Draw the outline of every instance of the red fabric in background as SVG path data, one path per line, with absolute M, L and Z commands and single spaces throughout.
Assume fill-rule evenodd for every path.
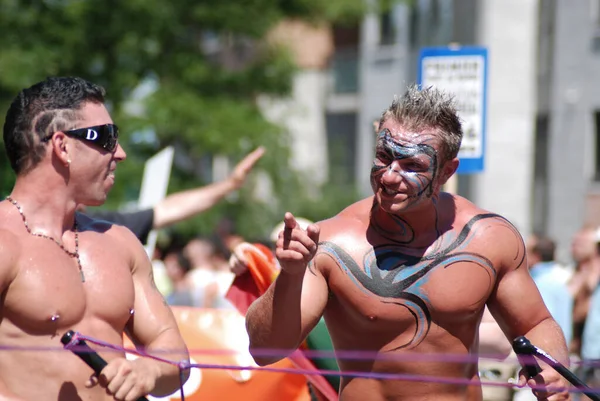
M 229 301 L 244 315 L 246 314 L 250 305 L 255 300 L 266 291 L 277 276 L 279 270 L 276 264 L 275 257 L 268 247 L 261 244 L 248 244 L 243 246 L 243 252 L 248 264 L 248 270 L 235 278 L 226 296 Z M 312 384 L 324 400 L 333 401 L 337 401 L 339 397 L 337 393 L 322 375 L 306 375 L 307 380 Z M 318 370 L 312 362 L 300 351 L 296 351 L 287 358 L 298 368 L 318 372 Z

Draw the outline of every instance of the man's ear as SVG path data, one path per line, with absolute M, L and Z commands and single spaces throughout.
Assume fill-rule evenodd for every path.
M 439 184 L 444 185 L 448 180 L 456 171 L 459 165 L 459 160 L 457 157 L 445 162 L 440 170 L 439 177 Z
M 69 147 L 72 146 L 69 142 L 69 139 L 63 132 L 59 131 L 54 134 L 50 140 L 53 152 L 62 165 L 69 166 L 71 161 L 69 153 Z

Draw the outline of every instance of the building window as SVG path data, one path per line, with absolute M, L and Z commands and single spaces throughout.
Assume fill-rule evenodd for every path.
M 395 28 L 394 23 L 391 12 L 387 9 L 380 17 L 380 45 L 389 45 L 394 44 L 395 40 Z
M 357 117 L 356 113 L 328 113 L 326 117 L 326 125 L 328 141 L 329 171 L 329 179 L 339 184 L 352 185 L 355 181 L 356 142 L 357 138 Z
M 330 61 L 330 74 L 333 80 L 333 92 L 337 94 L 344 94 L 355 93 L 358 91 L 359 71 L 359 52 L 358 54 L 360 32 L 358 25 L 346 26 L 336 26 L 333 27 L 333 36 L 335 51 Z
M 330 70 L 333 80 L 333 92 L 337 94 L 349 94 L 358 92 L 359 72 L 359 64 L 358 51 L 353 48 L 336 50 L 332 58 Z
M 596 36 L 600 33 L 600 0 L 591 0 L 590 3 L 590 16 L 592 21 L 593 27 L 594 32 L 595 30 Z
M 544 232 L 547 230 L 548 210 L 549 205 L 548 186 L 549 127 L 549 116 L 546 114 L 537 116 L 536 123 L 534 150 L 534 177 L 532 189 L 532 203 L 531 214 L 533 230 L 537 232 Z
M 591 0 L 589 4 L 590 4 L 590 12 L 592 33 L 591 44 L 592 51 L 597 54 L 600 54 L 600 0 Z

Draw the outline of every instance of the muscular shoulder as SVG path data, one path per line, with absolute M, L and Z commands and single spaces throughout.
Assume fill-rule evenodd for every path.
M 77 221 L 82 231 L 90 231 L 101 234 L 105 238 L 112 244 L 126 250 L 132 261 L 131 265 L 135 266 L 138 259 L 142 257 L 147 257 L 143 246 L 139 240 L 131 230 L 124 226 L 100 219 L 94 218 L 85 214 L 77 214 Z
M 525 265 L 525 248 L 522 236 L 516 227 L 505 217 L 478 207 L 462 197 L 454 196 L 456 215 L 454 221 L 458 237 L 470 242 L 472 246 L 481 249 L 482 253 L 493 262 L 495 266 L 508 269 L 514 269 Z
M 318 223 L 320 228 L 319 247 L 314 261 L 319 270 L 326 273 L 336 259 L 341 258 L 348 261 L 357 256 L 355 253 L 362 249 L 370 246 L 366 241 L 365 234 L 369 224 L 369 217 L 372 204 L 372 197 L 357 202 L 349 206 L 333 217 Z
M 369 217 L 371 206 L 374 198 L 370 197 L 359 201 L 347 207 L 333 217 L 318 223 L 321 231 L 320 241 L 332 241 L 341 240 L 350 236 L 357 230 L 365 230 L 369 223 Z

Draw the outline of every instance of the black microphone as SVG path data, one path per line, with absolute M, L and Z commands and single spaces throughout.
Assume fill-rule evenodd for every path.
M 529 378 L 531 378 L 539 374 L 542 370 L 538 363 L 534 360 L 534 356 L 536 353 L 535 349 L 528 339 L 523 336 L 519 336 L 513 340 L 512 347 L 518 358 L 520 363 L 525 369 Z M 526 356 L 529 358 L 524 358 L 521 356 Z
M 67 348 L 83 360 L 86 364 L 92 368 L 96 375 L 99 375 L 102 370 L 108 363 L 96 352 L 90 347 L 87 344 L 83 339 L 78 339 L 73 343 L 72 343 L 75 332 L 69 329 L 61 338 L 61 342 L 66 348 L 70 345 L 74 345 L 75 349 Z M 146 397 L 142 396 L 137 399 L 137 401 L 149 401 Z

